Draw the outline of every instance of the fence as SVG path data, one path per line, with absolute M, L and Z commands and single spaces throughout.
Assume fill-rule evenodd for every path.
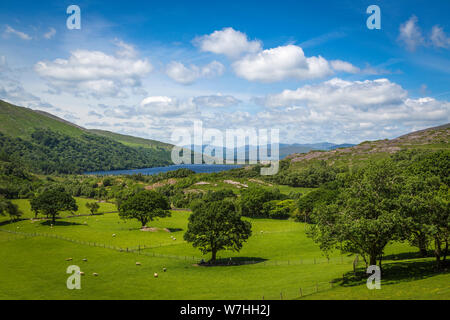
M 5 241 L 29 238 L 30 237 L 47 237 L 71 242 L 77 244 L 114 250 L 119 252 L 130 253 L 152 257 L 177 259 L 187 261 L 201 261 L 202 258 L 191 256 L 187 256 L 171 255 L 145 251 L 151 249 L 161 247 L 161 245 L 153 246 L 139 245 L 135 247 L 123 247 L 103 244 L 96 242 L 92 242 L 69 238 L 54 234 L 38 233 L 29 233 L 0 229 L 0 232 L 8 233 L 12 237 Z M 358 258 L 346 256 L 339 256 L 341 257 L 296 259 L 279 261 L 280 260 L 270 260 L 262 261 L 258 260 L 242 261 L 231 260 L 230 265 L 244 265 L 257 264 L 260 266 L 279 266 L 309 264 L 317 264 L 340 263 L 340 264 L 353 263 L 359 264 Z M 307 286 L 299 286 L 298 289 L 294 288 L 286 289 L 276 293 L 263 294 L 254 298 L 258 300 L 286 300 L 297 299 L 320 292 L 323 292 L 331 289 L 339 284 L 332 282 L 318 282 Z M 218 256 L 218 260 L 225 260 L 230 258 L 222 259 Z

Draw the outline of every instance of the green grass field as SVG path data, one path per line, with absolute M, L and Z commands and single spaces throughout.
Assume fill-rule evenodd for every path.
M 343 256 L 336 252 L 327 260 L 316 245 L 305 235 L 305 224 L 288 221 L 261 219 L 248 219 L 252 224 L 253 235 L 239 253 L 225 251 L 219 252 L 219 258 L 227 262 L 231 258 L 236 265 L 208 267 L 196 265 L 201 259 L 209 259 L 183 240 L 183 235 L 186 230 L 189 212 L 173 211 L 171 217 L 152 222 L 149 226 L 157 228 L 157 232 L 142 232 L 137 222 L 121 220 L 116 213 L 92 216 L 64 217 L 52 228 L 46 220 L 34 221 L 29 219 L 14 223 L 3 222 L 0 228 L 0 241 L 2 249 L 0 253 L 0 299 L 264 299 L 450 299 L 450 277 L 448 273 L 434 274 L 433 258 L 416 259 L 415 249 L 404 243 L 391 244 L 386 250 L 385 273 L 381 290 L 367 290 L 364 280 L 353 275 L 352 268 L 353 256 Z M 85 274 L 81 279 L 82 290 L 67 290 L 66 285 L 68 265 L 78 265 Z M 17 200 L 18 204 L 28 218 L 33 217 L 26 200 Z M 102 202 L 100 212 L 115 211 L 114 205 Z M 87 213 L 84 203 L 89 200 L 77 198 L 81 213 Z M 155 272 L 159 274 L 158 278 L 152 277 Z M 251 261 L 251 265 L 242 262 Z

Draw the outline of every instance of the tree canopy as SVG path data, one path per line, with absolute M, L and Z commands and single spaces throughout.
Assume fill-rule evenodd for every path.
M 52 188 L 46 190 L 30 201 L 30 204 L 35 212 L 38 212 L 48 216 L 52 216 L 52 223 L 55 224 L 55 220 L 57 215 L 58 215 L 63 211 L 75 211 L 79 209 L 74 198 L 69 194 L 62 188 Z
M 144 190 L 133 195 L 122 201 L 118 207 L 119 211 L 119 216 L 124 219 L 135 219 L 142 223 L 142 227 L 146 226 L 149 221 L 159 218 L 169 217 L 171 214 L 169 210 L 170 206 L 167 198 L 158 192 L 150 190 Z
M 193 208 L 193 212 L 189 218 L 188 229 L 184 236 L 185 240 L 192 243 L 194 247 L 199 248 L 203 254 L 211 253 L 211 263 L 215 263 L 217 252 L 224 249 L 238 251 L 242 248 L 243 244 L 251 235 L 251 224 L 247 221 L 242 220 L 233 202 L 226 200 L 221 200 L 217 201 L 207 202 L 204 201 L 200 202 Z

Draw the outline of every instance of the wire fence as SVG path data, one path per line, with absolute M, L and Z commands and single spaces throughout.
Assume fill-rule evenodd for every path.
M 156 257 L 167 258 L 190 261 L 196 261 L 201 262 L 204 258 L 194 256 L 166 254 L 153 251 L 152 249 L 160 248 L 166 246 L 173 245 L 171 244 L 146 245 L 128 246 L 120 246 L 92 241 L 86 241 L 78 239 L 74 239 L 55 234 L 40 233 L 38 232 L 28 233 L 3 229 L 0 229 L 0 231 L 11 235 L 6 241 L 28 238 L 29 237 L 44 237 L 57 239 L 77 244 L 114 250 L 119 252 L 134 253 L 147 256 Z M 261 259 L 243 260 L 238 257 L 228 257 L 224 258 L 219 256 L 217 258 L 221 265 L 248 265 L 257 264 L 260 266 L 276 266 L 328 264 L 343 264 L 354 263 L 356 257 L 350 256 L 345 256 L 341 255 L 336 257 L 300 258 L 284 260 L 265 260 Z
M 108 249 L 126 253 L 133 253 L 150 257 L 166 258 L 196 262 L 200 262 L 204 259 L 194 256 L 185 256 L 165 254 L 155 252 L 150 250 L 161 246 L 152 246 L 140 245 L 133 247 L 119 246 L 109 245 L 91 241 L 86 241 L 64 237 L 56 234 L 38 233 L 39 232 L 28 233 L 3 229 L 0 229 L 0 232 L 8 234 L 8 238 L 0 239 L 0 241 L 12 241 L 34 237 L 41 237 L 52 238 L 70 242 L 76 244 Z M 350 256 L 341 256 L 328 258 L 323 257 L 319 258 L 315 258 L 284 260 L 267 260 L 263 261 L 259 260 L 252 260 L 244 261 L 218 257 L 217 260 L 222 261 L 221 265 L 244 265 L 257 264 L 260 266 L 278 266 L 324 264 L 334 263 L 335 264 L 346 264 L 350 263 L 358 265 L 363 262 L 358 257 Z M 285 289 L 278 292 L 264 293 L 256 297 L 257 300 L 288 300 L 297 299 L 317 293 L 333 289 L 339 284 L 333 281 L 329 282 L 317 282 L 313 284 L 296 288 Z M 344 274 L 342 280 L 346 277 Z M 225 262 L 226 260 L 230 263 Z

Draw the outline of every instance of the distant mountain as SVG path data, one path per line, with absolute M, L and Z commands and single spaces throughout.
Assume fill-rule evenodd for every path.
M 171 164 L 171 151 L 172 145 L 153 140 L 145 139 L 99 130 L 89 130 L 76 125 L 49 113 L 16 106 L 0 100 L 0 153 L 28 167 L 31 171 L 41 173 L 78 173 L 89 171 L 142 168 L 147 167 L 162 166 Z
M 311 144 L 287 144 L 279 143 L 279 156 L 281 160 L 288 156 L 292 154 L 306 153 L 312 150 L 332 150 L 340 148 L 344 148 L 354 146 L 353 144 L 336 144 L 325 142 L 321 143 Z M 249 158 L 249 154 L 250 146 L 246 145 L 248 146 L 243 147 L 235 148 L 234 153 L 245 153 L 245 159 L 248 160 Z M 192 150 L 196 149 L 195 145 L 189 146 L 183 146 L 186 148 Z M 224 146 L 223 150 L 224 158 L 226 155 L 227 149 Z M 203 153 L 208 145 L 203 145 L 201 150 Z M 234 158 L 236 161 L 237 157 L 235 154 Z M 198 145 L 197 149 L 201 148 Z M 256 147 L 257 151 L 259 149 Z
M 326 151 L 322 151 L 312 150 L 307 153 L 300 153 L 292 154 L 287 157 L 296 166 L 301 166 L 306 164 L 311 161 L 318 160 L 333 162 L 337 161 L 355 164 L 361 161 L 365 161 L 371 159 L 378 159 L 386 157 L 403 149 L 440 150 L 449 148 L 450 136 L 450 124 L 446 124 L 439 126 L 430 128 L 410 133 L 391 140 L 388 139 L 375 141 L 367 141 L 355 146 L 351 146 L 339 145 L 339 148 Z

